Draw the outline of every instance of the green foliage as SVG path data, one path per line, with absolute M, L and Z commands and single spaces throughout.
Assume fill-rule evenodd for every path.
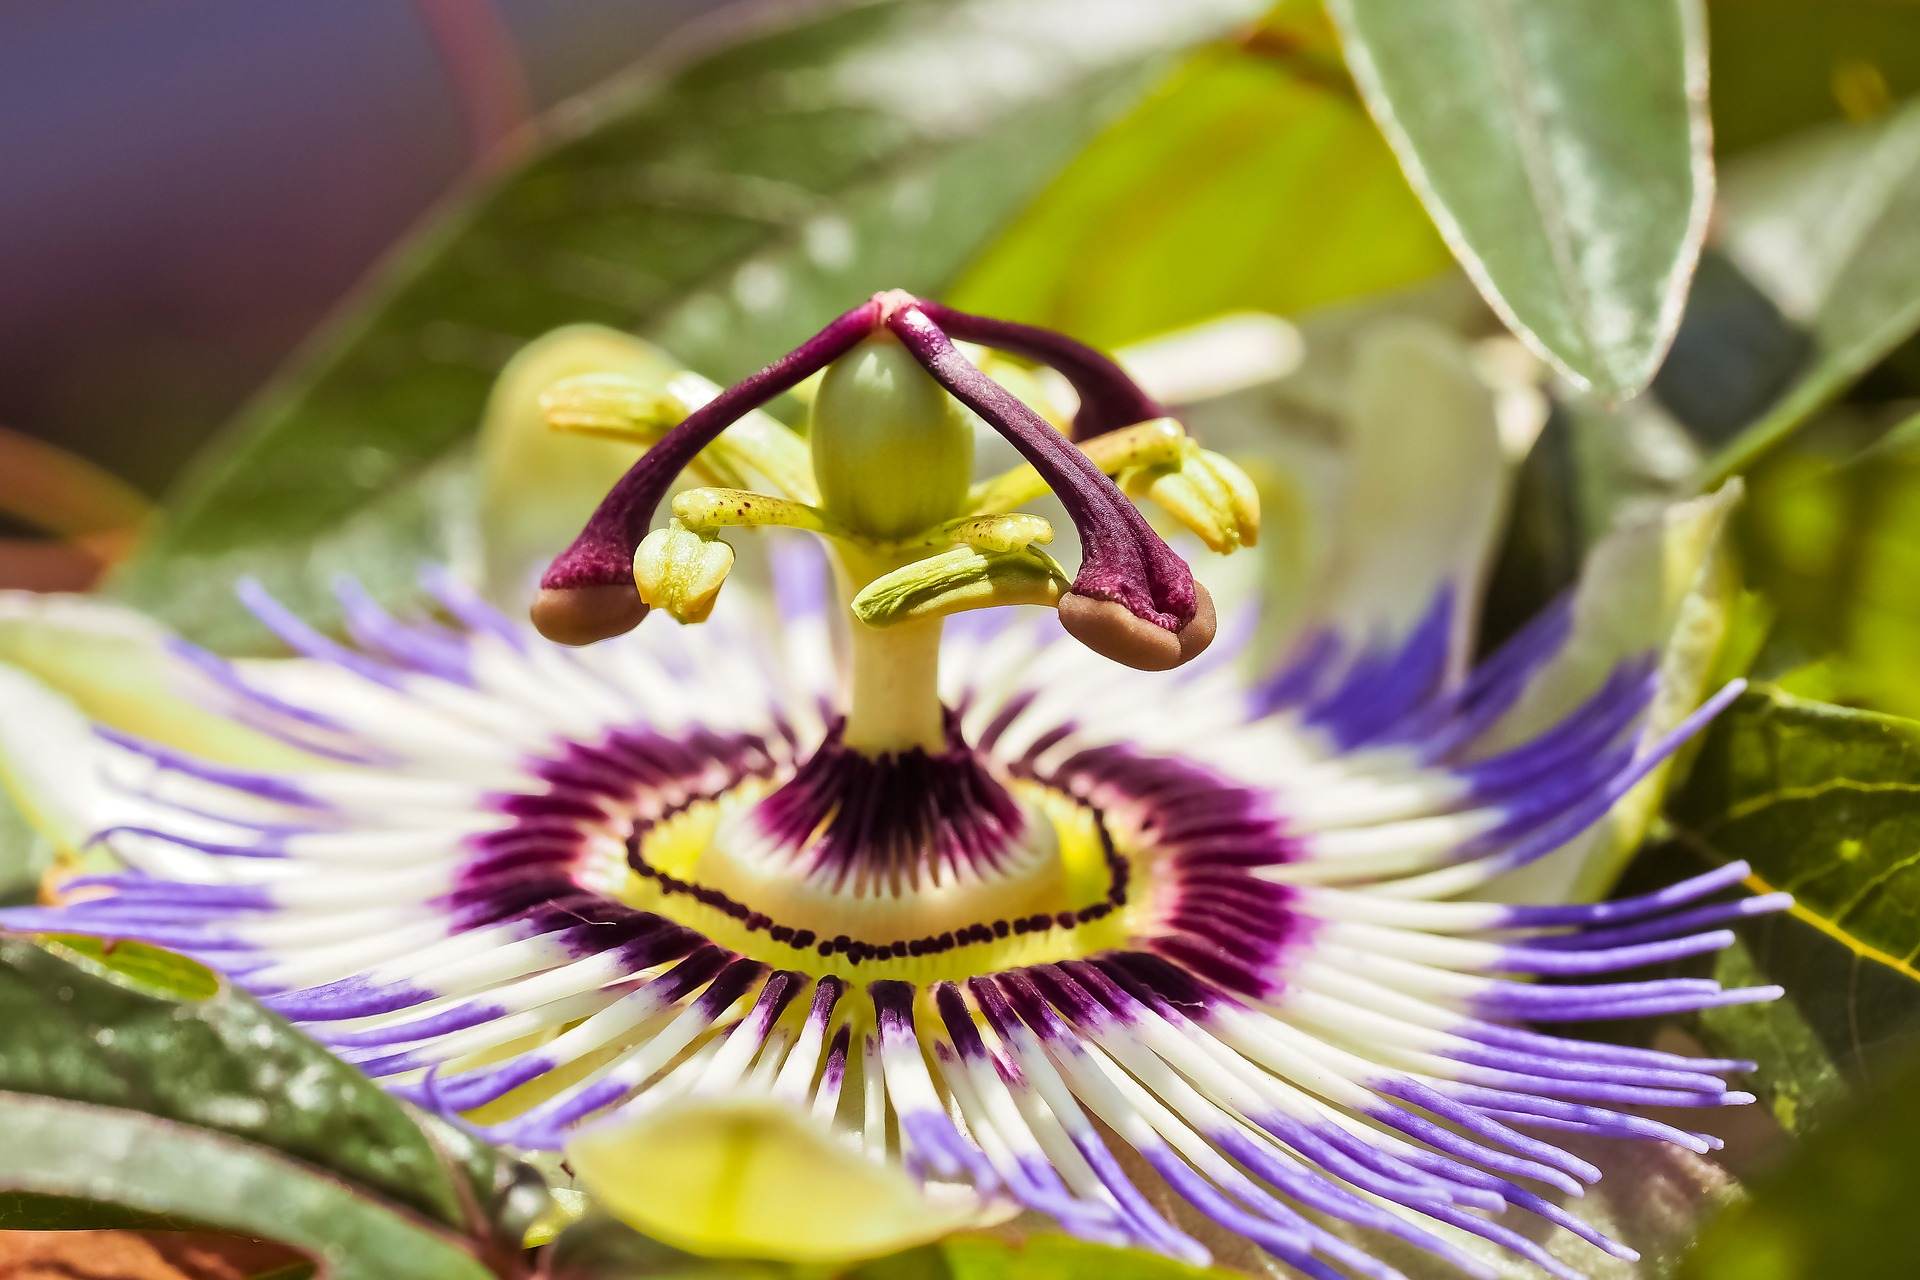
M 1814 1124 L 1893 1047 L 1913 1037 L 1920 1011 L 1920 862 L 1920 722 L 1819 704 L 1764 687 L 1743 697 L 1713 728 L 1670 810 L 1678 847 L 1697 862 L 1670 864 L 1676 872 L 1743 859 L 1753 866 L 1752 888 L 1793 892 L 1794 910 L 1741 928 L 1741 947 L 1721 958 L 1719 977 L 1730 983 L 1777 982 L 1788 992 L 1779 1003 L 1714 1011 L 1700 1019 L 1701 1033 L 1715 1051 L 1753 1058 L 1761 1065 L 1753 1083 L 1789 1129 Z
M 1352 89 L 1330 26 L 1318 4 L 1289 0 L 1260 28 L 1231 43 L 1205 49 L 1072 161 L 954 288 L 955 305 L 1057 327 L 1096 344 L 1117 345 L 1238 310 L 1291 314 L 1417 282 L 1445 270 L 1449 257 Z
M 1712 71 L 1712 111 L 1716 152 L 1725 157 L 1824 122 L 1866 118 L 1920 90 L 1920 29 L 1906 0 L 1710 0 L 1708 22 Z
M 1769 458 L 1752 476 L 1752 501 L 1741 518 L 1739 532 L 1751 582 L 1776 603 L 1777 616 L 1765 655 L 1779 679 L 1797 691 L 1911 717 L 1920 716 L 1920 678 L 1916 678 L 1915 655 L 1920 653 L 1920 595 L 1913 586 L 1920 563 L 1920 439 L 1909 424 L 1873 442 L 1877 428 L 1870 416 L 1836 416 Z
M 156 1214 L 197 1219 L 210 1226 L 280 1240 L 317 1258 L 331 1280 L 483 1280 L 493 1274 L 453 1232 L 390 1206 L 310 1167 L 260 1146 L 137 1111 L 0 1091 L 0 1128 L 8 1137 L 0 1147 L 0 1187 L 59 1193 L 80 1191 Z
M 376 1220 L 368 1231 L 398 1230 L 381 1224 L 401 1216 L 490 1246 L 496 1223 L 526 1216 L 526 1198 L 514 1163 L 443 1124 L 413 1114 L 349 1067 L 192 962 L 143 944 L 0 938 L 0 1082 L 10 1139 L 0 1174 L 0 1219 L 31 1222 L 36 1200 L 11 1201 L 6 1192 L 87 1200 L 273 1236 L 301 1246 L 305 1240 L 270 1229 L 270 1204 L 241 1202 L 271 1189 L 303 1204 L 351 1199 Z M 234 1202 L 145 1175 L 145 1168 L 204 1158 L 235 1180 Z M 90 1125 L 103 1133 L 97 1144 L 57 1162 L 45 1154 Z M 40 1209 L 58 1211 L 50 1224 L 74 1225 L 75 1206 L 42 1199 Z M 53 1146 L 23 1148 L 10 1141 L 16 1133 L 39 1135 Z M 123 1140 L 136 1155 L 112 1155 Z
M 1448 243 L 1497 311 L 1574 380 L 1609 398 L 1636 392 L 1650 380 L 1671 339 L 1704 231 L 1711 186 L 1704 98 L 1704 17 L 1694 0 L 1559 0 L 1551 4 L 1434 5 L 1424 0 L 1331 0 L 1357 85 Z
M 1711 1225 L 1676 1274 L 1678 1280 L 1801 1280 L 1805 1277 L 1832 1276 L 1855 1280 L 1908 1280 L 1920 1255 L 1920 1218 L 1913 1213 L 1914 1151 L 1920 1144 L 1920 1068 L 1909 1062 L 1808 1142 L 1784 1168 L 1754 1185 L 1752 1199 L 1729 1209 Z
M 1723 185 L 1724 223 L 1718 240 L 1732 261 L 1774 304 L 1805 340 L 1807 350 L 1758 417 L 1712 460 L 1715 477 L 1742 471 L 1837 397 L 1920 326 L 1920 124 L 1920 104 L 1911 104 L 1874 126 L 1837 126 L 1751 154 L 1730 170 Z M 1778 377 L 1778 368 L 1762 368 L 1759 374 Z
M 413 241 L 370 298 L 249 410 L 171 502 L 161 526 L 119 585 L 128 597 L 187 633 L 225 648 L 261 645 L 264 638 L 229 597 L 236 576 L 255 573 L 306 617 L 332 619 L 331 578 L 350 570 L 381 598 L 405 597 L 422 562 L 449 560 L 466 535 L 463 445 L 475 430 L 491 379 L 521 344 L 562 323 L 595 322 L 642 333 L 714 378 L 733 379 L 771 358 L 868 293 L 889 286 L 939 293 L 986 240 L 1096 131 L 1168 66 L 1169 53 L 1259 12 L 1255 0 L 1126 1 L 1105 13 L 1109 38 L 1086 42 L 1075 28 L 1084 6 L 1049 0 L 1014 7 L 980 0 L 907 0 L 812 9 L 584 111 L 555 143 Z
M 1014 1242 L 982 1235 L 963 1235 L 858 1269 L 849 1280 L 1082 1280 L 1095 1276 L 1108 1280 L 1225 1280 L 1227 1272 L 1187 1265 L 1142 1252 L 1091 1244 L 1058 1235 L 1041 1235 Z
M 1022 1238 L 1009 1234 L 965 1233 L 849 1268 L 735 1259 L 705 1258 L 677 1251 L 605 1216 L 593 1215 L 562 1232 L 545 1262 L 555 1280 L 1093 1280 L 1226 1280 L 1233 1272 L 1188 1265 L 1141 1251 L 1093 1244 L 1050 1233 Z

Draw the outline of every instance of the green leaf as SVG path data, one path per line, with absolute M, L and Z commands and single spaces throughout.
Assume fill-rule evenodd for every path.
M 260 1146 L 156 1116 L 49 1097 L 0 1091 L 0 1190 L 104 1199 L 150 1214 L 191 1219 L 239 1233 L 277 1239 L 312 1255 L 330 1280 L 484 1280 L 492 1274 L 450 1230 L 383 1203 L 318 1170 Z
M 199 966 L 139 944 L 38 945 L 20 937 L 0 940 L 0 1090 L 136 1111 L 186 1127 L 199 1126 L 280 1151 L 397 1202 L 450 1228 L 473 1231 L 498 1215 L 514 1191 L 515 1166 L 451 1128 L 419 1119 L 366 1078 L 236 991 L 209 982 Z M 115 1201 L 158 1213 L 172 1209 Z M 68 1188 L 25 1188 L 69 1195 Z
M 1224 1280 L 1230 1273 L 1217 1269 L 1196 1267 L 1142 1251 L 1088 1243 L 1059 1235 L 1040 1235 L 1012 1241 L 992 1235 L 968 1233 L 954 1236 L 939 1243 L 866 1264 L 852 1272 L 847 1280 L 1093 1280 Z
M 712 1258 L 686 1253 L 648 1237 L 612 1217 L 593 1213 L 563 1230 L 542 1260 L 555 1280 L 713 1280 L 792 1280 L 803 1273 L 789 1264 L 725 1258 Z
M 1823 1131 L 1811 1137 L 1785 1166 L 1753 1186 L 1751 1200 L 1733 1206 L 1709 1226 L 1677 1272 L 1678 1280 L 1794 1280 L 1814 1276 L 1844 1277 L 1848 1280 L 1904 1280 L 1914 1274 L 1915 1257 L 1920 1257 L 1920 1218 L 1912 1211 L 1920 1189 L 1920 1168 L 1912 1158 L 1920 1143 L 1920 1071 L 1910 1062 Z
M 54 843 L 29 821 L 4 788 L 0 788 L 0 905 L 12 905 L 31 902 L 34 898 L 40 878 L 53 863 L 58 852 Z
M 1920 103 L 1913 102 L 1880 124 L 1835 126 L 1749 155 L 1725 174 L 1720 245 L 1733 262 L 1804 334 L 1809 348 L 1802 362 L 1752 423 L 1708 464 L 1711 477 L 1744 471 L 1920 327 Z
M 194 1230 L 201 1224 L 191 1218 L 144 1212 L 117 1205 L 76 1197 L 0 1190 L 0 1231 L 113 1230 Z
M 1696 0 L 1492 0 L 1438 5 L 1427 0 L 1330 0 L 1358 87 L 1448 244 L 1502 318 L 1573 380 L 1611 399 L 1646 385 L 1672 337 L 1704 233 L 1713 190 L 1705 106 L 1704 19 Z
M 1447 269 L 1449 257 L 1351 87 L 1329 24 L 1318 5 L 1289 0 L 1259 30 L 1229 45 L 1206 49 L 1077 157 L 967 273 L 954 292 L 957 305 L 1061 328 L 1086 341 L 1112 346 L 1242 309 L 1288 315 L 1424 280 Z
M 85 958 L 94 967 L 107 970 L 126 985 L 169 1000 L 199 1003 L 220 995 L 222 986 L 220 975 L 191 959 L 139 941 L 108 939 L 82 935 L 42 935 L 38 941 L 58 954 Z
M 1773 651 L 1816 657 L 1818 669 L 1791 677 L 1794 687 L 1817 673 L 1820 697 L 1911 717 L 1920 716 L 1920 595 L 1911 590 L 1920 554 L 1920 417 L 1860 452 L 1855 437 L 1878 429 L 1872 420 L 1839 411 L 1768 458 L 1752 473 L 1752 504 L 1739 519 L 1740 540 L 1750 583 L 1767 594 L 1777 611 Z
M 1920 29 L 1908 4 L 1871 0 L 1720 0 L 1710 5 L 1709 31 L 1715 151 L 1723 157 L 1818 124 L 1869 117 L 1920 91 Z
M 1787 995 L 1775 1004 L 1714 1011 L 1699 1020 L 1702 1036 L 1714 1051 L 1757 1060 L 1754 1085 L 1789 1129 L 1817 1124 L 1850 1083 L 1865 1078 L 1890 1049 L 1913 1038 L 1920 1014 L 1920 722 L 1830 706 L 1764 687 L 1745 696 L 1722 716 L 1707 737 L 1683 789 L 1672 799 L 1671 816 L 1678 847 L 1712 866 L 1743 858 L 1753 866 L 1752 889 L 1794 893 L 1793 911 L 1743 926 L 1741 948 L 1722 957 L 1719 977 L 1733 984 L 1780 983 Z
M 747 373 L 871 291 L 892 286 L 939 293 L 963 265 L 1092 134 L 1136 97 L 1179 51 L 1259 12 L 1258 0 L 1121 0 L 1101 7 L 1097 30 L 1087 30 L 1087 6 L 1067 0 L 898 0 L 817 7 L 568 116 L 554 144 L 415 240 L 381 279 L 369 305 L 332 330 L 303 362 L 250 409 L 175 496 L 164 523 L 119 583 L 124 594 L 195 637 L 230 649 L 265 641 L 228 596 L 234 577 L 254 572 L 296 609 L 325 623 L 334 616 L 329 579 L 350 568 L 387 599 L 409 594 L 418 564 L 459 551 L 470 499 L 461 448 L 475 429 L 492 378 L 520 344 L 557 325 L 584 320 L 639 332 L 721 381 Z

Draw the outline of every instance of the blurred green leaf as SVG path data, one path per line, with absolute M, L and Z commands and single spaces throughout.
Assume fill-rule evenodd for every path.
M 146 1212 L 75 1196 L 52 1195 L 0 1190 L 0 1231 L 107 1230 L 193 1230 L 200 1224 L 189 1218 Z
M 961 1232 L 940 1241 L 852 1266 L 788 1263 L 751 1259 L 715 1258 L 685 1253 L 653 1240 L 611 1217 L 592 1215 L 562 1231 L 545 1263 L 555 1280 L 876 1280 L 1100 1280 L 1225 1280 L 1239 1272 L 1190 1265 L 1140 1250 L 1089 1243 L 1058 1234 L 1023 1236 L 1014 1231 Z
M 1840 119 L 1869 117 L 1920 91 L 1920 24 L 1909 0 L 1712 0 L 1708 7 L 1715 148 L 1722 157 L 1812 126 Z
M 1920 1252 L 1920 1218 L 1912 1212 L 1920 1181 L 1914 1153 L 1920 1146 L 1920 1067 L 1909 1064 L 1802 1146 L 1787 1165 L 1752 1187 L 1752 1199 L 1732 1206 L 1710 1224 L 1677 1273 L 1679 1280 L 1805 1280 L 1827 1276 L 1856 1280 L 1909 1280 Z
M 481 1280 L 494 1275 L 452 1231 L 384 1203 L 317 1169 L 251 1143 L 153 1115 L 42 1096 L 0 1091 L 0 1191 L 21 1190 L 41 1195 L 86 1195 L 154 1214 L 189 1218 L 231 1231 L 282 1241 L 317 1258 L 329 1280 Z
M 1196 1267 L 1142 1251 L 1087 1243 L 1060 1235 L 1040 1235 L 1013 1241 L 985 1234 L 962 1234 L 935 1244 L 863 1265 L 851 1273 L 847 1280 L 1093 1280 L 1225 1280 L 1230 1273 L 1216 1269 Z
M 52 941 L 52 950 L 19 937 L 0 939 L 0 1090 L 134 1111 L 187 1128 L 197 1126 L 268 1147 L 353 1182 L 453 1229 L 476 1230 L 499 1215 L 515 1187 L 513 1162 L 449 1127 L 417 1117 L 358 1073 L 231 988 L 204 985 L 199 966 L 137 944 L 86 944 L 92 957 Z M 176 1210 L 88 1191 L 86 1195 L 153 1212 Z M 24 1189 L 71 1195 L 72 1188 L 23 1185 Z
M 1356 83 L 1448 244 L 1498 312 L 1574 380 L 1608 397 L 1630 394 L 1649 382 L 1672 336 L 1705 229 L 1712 188 L 1705 106 L 1705 23 L 1697 0 L 1557 0 L 1553 3 L 1432 4 L 1428 0 L 1328 0 L 1342 32 Z
M 686 1253 L 644 1235 L 614 1217 L 592 1214 L 562 1230 L 542 1261 L 554 1280 L 787 1280 L 812 1273 L 787 1264 L 750 1260 L 711 1258 Z
M 1820 704 L 1764 686 L 1744 696 L 1715 723 L 1670 811 L 1679 848 L 1712 866 L 1743 858 L 1752 865 L 1751 889 L 1791 891 L 1797 900 L 1791 912 L 1741 926 L 1741 947 L 1721 958 L 1719 977 L 1731 984 L 1778 982 L 1787 990 L 1781 1002 L 1713 1011 L 1699 1019 L 1702 1035 L 1714 1051 L 1759 1062 L 1753 1084 L 1787 1128 L 1803 1130 L 1829 1111 L 1849 1081 L 1865 1079 L 1882 1056 L 1920 1030 L 1920 797 L 1920 722 Z
M 1920 594 L 1912 586 L 1920 572 L 1920 440 L 1914 436 L 1920 417 L 1861 451 L 1857 438 L 1876 433 L 1874 422 L 1840 414 L 1809 436 L 1768 457 L 1751 475 L 1752 500 L 1740 518 L 1739 533 L 1749 581 L 1767 593 L 1778 614 L 1772 648 L 1818 661 L 1817 671 L 1793 676 L 1795 685 L 1817 674 L 1820 697 L 1920 718 Z
M 1710 477 L 1743 472 L 1920 327 L 1920 103 L 1913 103 L 1877 125 L 1838 125 L 1753 153 L 1728 169 L 1722 185 L 1723 218 L 1717 242 L 1737 268 L 1804 334 L 1809 350 L 1756 419 L 1709 462 Z M 1778 378 L 1778 367 L 1763 365 L 1753 373 Z
M 1450 259 L 1347 78 L 1330 24 L 1318 4 L 1289 0 L 1263 26 L 1231 44 L 1205 50 L 1076 158 L 966 275 L 953 292 L 958 305 L 1061 328 L 1087 341 L 1112 346 L 1237 310 L 1292 314 L 1429 278 L 1448 267 Z
M 522 342 L 563 323 L 586 320 L 640 332 L 721 381 L 745 374 L 876 288 L 943 291 L 960 268 L 1086 140 L 1166 69 L 1173 54 L 1259 13 L 1259 0 L 1121 0 L 1101 6 L 1094 28 L 1086 4 L 1059 0 L 897 0 L 815 7 L 563 119 L 555 143 L 414 240 L 362 307 L 251 408 L 176 495 L 160 528 L 118 584 L 130 598 L 199 639 L 230 649 L 265 641 L 228 595 L 235 576 L 254 572 L 297 610 L 324 623 L 335 615 L 329 582 L 347 569 L 389 600 L 410 594 L 418 565 L 458 551 L 469 503 L 462 455 L 494 375 Z
M 40 877 L 53 862 L 56 854 L 55 844 L 28 820 L 5 790 L 0 787 L 0 906 L 31 902 L 35 896 Z

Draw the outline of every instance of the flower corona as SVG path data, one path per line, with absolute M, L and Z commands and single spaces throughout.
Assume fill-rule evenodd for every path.
M 442 572 L 427 575 L 437 616 L 400 620 L 343 585 L 348 644 L 311 628 L 252 586 L 244 598 L 300 659 L 244 665 L 180 644 L 179 664 L 226 715 L 312 755 L 302 772 L 243 769 L 109 734 L 99 827 L 126 869 L 69 880 L 63 904 L 0 911 L 0 926 L 141 938 L 203 959 L 399 1094 L 521 1148 L 562 1149 L 579 1133 L 695 1096 L 769 1098 L 917 1177 L 1046 1213 L 1077 1234 L 1205 1261 L 1197 1221 L 1248 1239 L 1309 1277 L 1399 1275 L 1338 1223 L 1391 1236 L 1481 1276 L 1494 1273 L 1460 1241 L 1475 1235 L 1565 1278 L 1580 1275 L 1505 1217 L 1532 1214 L 1620 1257 L 1631 1254 L 1560 1205 L 1599 1173 L 1557 1140 L 1575 1134 L 1715 1147 L 1715 1140 L 1639 1111 L 1748 1102 L 1725 1078 L 1747 1066 L 1580 1038 L 1570 1025 L 1688 1011 L 1778 994 L 1635 971 L 1724 947 L 1728 923 L 1784 903 L 1736 896 L 1738 865 L 1617 901 L 1506 901 L 1504 887 L 1578 850 L 1739 687 L 1680 705 L 1658 644 L 1593 660 L 1590 608 L 1571 598 L 1472 662 L 1480 535 L 1434 552 L 1465 521 L 1365 510 L 1348 523 L 1382 540 L 1343 559 L 1321 612 L 1268 654 L 1257 593 L 1213 596 L 1132 499 L 1213 552 L 1254 545 L 1261 521 L 1256 486 L 1104 356 L 1063 336 L 888 292 L 851 309 L 782 359 L 723 391 L 588 374 L 549 389 L 549 419 L 648 446 L 545 575 L 527 629 Z M 979 367 L 977 346 L 1052 367 L 1078 395 L 1070 424 L 1058 428 Z M 736 586 L 731 532 L 770 529 L 771 602 Z M 1050 558 L 1051 523 L 1019 508 L 1050 492 L 1078 533 L 1077 571 Z M 977 421 L 1023 460 L 1002 475 L 974 478 Z M 758 411 L 796 388 L 811 402 L 804 436 Z M 1573 669 L 1585 685 L 1557 702 L 1542 692 Z M 655 609 L 702 629 L 639 625 Z

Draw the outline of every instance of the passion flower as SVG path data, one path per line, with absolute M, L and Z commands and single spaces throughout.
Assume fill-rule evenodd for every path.
M 573 377 L 547 393 L 554 422 L 651 444 L 545 576 L 528 630 L 444 574 L 428 575 L 438 617 L 398 620 L 344 586 L 345 644 L 243 585 L 243 599 L 303 660 L 241 665 L 181 644 L 176 655 L 225 714 L 314 758 L 302 771 L 235 767 L 103 730 L 106 785 L 88 804 L 126 869 L 66 881 L 62 905 L 0 912 L 6 927 L 143 938 L 210 963 L 397 1093 L 518 1147 L 543 1150 L 701 1096 L 769 1100 L 921 1178 L 1046 1213 L 1073 1232 L 1204 1260 L 1193 1230 L 1139 1185 L 1142 1166 L 1195 1211 L 1311 1276 L 1398 1274 L 1327 1222 L 1378 1230 L 1488 1276 L 1437 1223 L 1577 1277 L 1502 1215 L 1534 1214 L 1620 1257 L 1632 1255 L 1558 1205 L 1600 1175 L 1556 1140 L 1570 1134 L 1716 1146 L 1637 1109 L 1742 1104 L 1724 1078 L 1748 1066 L 1579 1038 L 1570 1024 L 1690 1011 L 1778 994 L 1631 971 L 1724 947 L 1727 923 L 1783 901 L 1720 896 L 1743 878 L 1737 865 L 1626 900 L 1583 901 L 1595 828 L 1644 811 L 1650 779 L 1738 687 L 1706 696 L 1666 630 L 1710 631 L 1697 596 L 1724 499 L 1704 498 L 1610 544 L 1585 589 L 1472 665 L 1472 620 L 1500 486 L 1452 483 L 1494 440 L 1422 439 L 1417 402 L 1401 436 L 1356 439 L 1342 529 L 1314 621 L 1265 654 L 1257 598 L 1222 609 L 1126 494 L 1152 500 L 1216 551 L 1256 541 L 1255 486 L 1098 353 L 1068 339 L 889 292 L 847 312 L 783 359 L 721 392 L 689 378 Z M 975 365 L 955 338 L 1055 366 L 1080 394 L 1072 432 L 1063 434 Z M 776 547 L 772 614 L 722 598 L 736 560 L 724 530 L 796 529 L 826 544 Z M 1071 576 L 1043 551 L 1054 529 L 1018 506 L 1051 491 L 1076 527 L 1081 560 Z M 1008 474 L 973 482 L 974 417 L 1025 459 Z M 755 410 L 818 372 L 805 438 Z M 1411 339 L 1394 353 L 1410 379 L 1444 356 Z M 723 485 L 685 490 L 657 510 L 690 467 Z M 702 629 L 637 625 L 655 608 Z

